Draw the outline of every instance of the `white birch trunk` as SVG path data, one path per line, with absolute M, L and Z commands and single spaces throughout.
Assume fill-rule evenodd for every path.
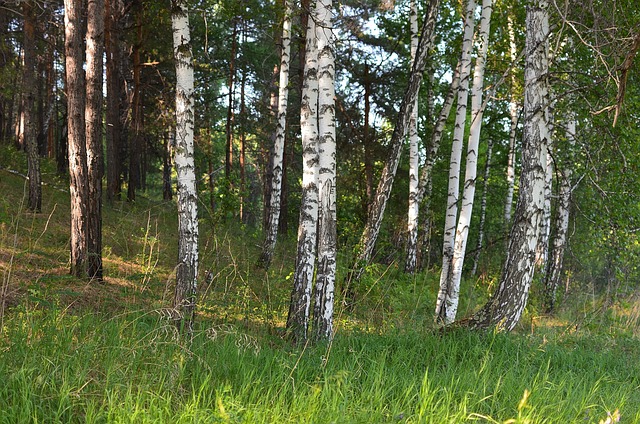
M 558 198 L 554 222 L 555 232 L 549 264 L 545 278 L 545 309 L 547 313 L 552 313 L 555 308 L 557 289 L 559 287 L 562 274 L 564 253 L 566 248 L 570 213 L 570 205 L 572 188 L 571 183 L 572 173 L 571 160 L 562 169 L 558 190 Z M 575 144 L 576 124 L 575 118 L 571 115 L 567 124 L 566 136 L 569 149 L 572 149 Z
M 463 143 L 465 128 L 471 66 L 471 52 L 473 40 L 474 24 L 474 17 L 476 6 L 475 0 L 467 0 L 462 48 L 460 63 L 460 85 L 458 89 L 456 116 L 450 162 L 448 193 L 443 245 L 443 257 L 439 289 L 435 313 L 437 321 L 448 322 L 447 301 L 452 291 L 450 287 L 453 259 L 456 224 L 458 212 L 459 184 Z
M 332 0 L 318 0 L 316 7 L 318 23 L 317 33 L 318 37 L 318 148 L 319 160 L 318 183 L 319 213 L 318 220 L 318 262 L 314 308 L 314 334 L 316 339 L 330 339 L 333 334 L 333 320 L 337 238 L 336 227 L 336 150 L 335 127 L 335 69 L 334 48 L 335 44 L 332 26 Z
M 192 334 L 196 302 L 198 266 L 198 230 L 196 181 L 194 161 L 194 104 L 193 100 L 194 84 L 194 76 L 187 5 L 186 0 L 172 0 L 172 15 L 173 45 L 176 68 L 176 130 L 174 162 L 177 174 L 178 229 L 179 233 L 178 246 L 178 264 L 176 270 L 176 285 L 174 307 L 179 313 L 181 329 L 188 334 Z
M 472 215 L 475 193 L 479 145 L 483 114 L 483 103 L 482 94 L 484 82 L 484 74 L 486 57 L 488 49 L 490 21 L 492 9 L 492 0 L 482 0 L 482 6 L 481 17 L 479 25 L 479 47 L 474 70 L 471 94 L 471 121 L 467 152 L 464 187 L 460 213 L 456 229 L 452 263 L 452 271 L 448 284 L 448 290 L 446 300 L 444 322 L 448 324 L 454 321 L 457 312 L 461 279 L 470 224 Z
M 536 252 L 536 266 L 544 276 L 546 274 L 549 251 L 549 244 L 551 229 L 551 203 L 553 176 L 554 170 L 552 161 L 548 159 L 545 171 L 545 196 L 543 212 L 541 223 L 540 236 Z M 549 132 L 549 137 L 545 148 L 549 153 L 553 148 L 552 142 L 554 127 L 554 104 L 552 103 L 548 106 L 549 122 L 548 126 Z
M 315 2 L 310 8 L 306 38 L 306 54 L 301 106 L 301 132 L 303 156 L 302 196 L 299 222 L 296 263 L 293 280 L 293 286 L 287 322 L 287 328 L 294 341 L 298 343 L 306 341 L 309 318 L 317 245 L 318 195 L 318 123 L 317 119 L 318 93 L 318 43 L 316 33 L 316 7 Z
M 508 160 L 506 176 L 507 182 L 507 191 L 504 212 L 504 234 L 507 235 L 511 220 L 512 209 L 514 193 L 515 174 L 516 137 L 518 118 L 518 106 L 516 99 L 515 89 L 517 81 L 515 70 L 511 70 L 511 87 L 509 111 L 511 120 L 510 124 L 509 141 Z M 515 39 L 512 14 L 508 14 L 507 19 L 510 44 L 510 57 L 512 62 L 515 63 L 517 56 L 517 47 Z
M 266 269 L 270 265 L 273 255 L 277 239 L 280 211 L 282 181 L 283 175 L 283 160 L 288 99 L 288 93 L 291 40 L 291 0 L 285 0 L 285 8 L 282 35 L 282 47 L 280 69 L 277 114 L 277 125 L 274 140 L 271 187 L 269 214 L 265 231 L 266 235 L 260 262 Z
M 543 213 L 545 193 L 545 171 L 548 161 L 546 146 L 549 135 L 548 86 L 548 38 L 549 34 L 548 5 L 546 0 L 537 0 L 527 8 L 526 25 L 527 29 L 525 63 L 524 131 L 522 168 L 518 200 L 516 206 L 514 221 L 510 234 L 507 255 L 498 288 L 487 303 L 475 314 L 465 322 L 470 328 L 482 328 L 495 327 L 499 330 L 511 331 L 518 322 L 527 303 L 529 290 L 535 269 L 535 252 L 540 234 L 540 223 Z
M 407 230 L 407 258 L 405 266 L 405 272 L 411 273 L 415 272 L 416 266 L 416 253 L 418 226 L 419 205 L 418 196 L 419 174 L 419 138 L 417 125 L 418 117 L 418 108 L 419 96 L 416 96 L 415 104 L 410 118 L 409 127 L 409 192 Z M 415 61 L 418 43 L 418 21 L 416 0 L 411 0 L 410 7 L 411 52 L 411 64 Z

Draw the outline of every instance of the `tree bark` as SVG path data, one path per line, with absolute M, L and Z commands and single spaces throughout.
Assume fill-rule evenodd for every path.
M 35 39 L 35 32 L 36 20 L 33 1 L 24 1 L 22 8 L 24 19 L 24 35 L 23 46 L 24 54 L 23 58 L 24 62 L 23 73 L 23 106 L 25 126 L 24 131 L 24 140 L 26 148 L 28 161 L 29 192 L 28 209 L 34 212 L 40 212 L 42 204 L 42 188 L 38 147 L 36 132 L 35 118 L 36 76 L 36 61 L 37 55 Z
M 105 0 L 105 28 L 106 86 L 107 92 L 105 118 L 106 125 L 105 129 L 106 159 L 107 167 L 106 171 L 107 181 L 106 185 L 107 201 L 111 204 L 120 197 L 121 189 L 121 134 L 122 128 L 120 118 L 120 99 L 122 95 L 120 68 L 120 59 L 119 24 L 122 6 L 121 0 Z
M 542 218 L 544 203 L 545 171 L 547 164 L 546 144 L 549 136 L 548 123 L 548 43 L 549 29 L 547 0 L 537 0 L 527 8 L 526 28 L 525 83 L 523 148 L 522 168 L 518 200 L 516 205 L 514 221 L 510 234 L 507 255 L 498 288 L 484 306 L 464 323 L 472 328 L 484 328 L 495 327 L 499 330 L 511 331 L 519 320 L 526 305 L 530 286 L 535 268 L 535 252 L 540 234 L 540 222 Z
M 176 68 L 176 144 L 174 161 L 178 178 L 177 191 L 178 219 L 178 264 L 176 270 L 176 285 L 174 301 L 174 307 L 179 313 L 179 328 L 188 335 L 192 335 L 196 303 L 198 267 L 198 233 L 197 196 L 194 157 L 194 74 L 187 4 L 186 0 L 172 0 L 172 17 L 173 45 Z
M 143 20 L 143 5 L 142 0 L 134 0 L 134 6 L 136 10 L 136 40 L 133 46 L 133 95 L 131 108 L 132 117 L 131 122 L 131 126 L 133 130 L 133 136 L 129 138 L 129 165 L 127 197 L 127 201 L 135 201 L 136 195 L 136 190 L 141 187 L 141 161 L 143 138 L 143 123 L 141 77 L 142 68 L 141 57 L 140 58 L 143 40 L 142 30 Z
M 70 186 L 71 220 L 71 274 L 84 279 L 87 275 L 87 202 L 88 198 L 87 173 L 87 159 L 85 137 L 85 87 L 83 65 L 82 0 L 65 0 L 65 36 L 66 76 L 68 138 L 68 151 Z
M 86 60 L 86 95 L 85 118 L 88 179 L 87 240 L 88 267 L 87 271 L 89 278 L 101 281 L 103 276 L 102 255 L 102 192 L 103 158 L 102 118 L 103 86 L 104 18 L 104 0 L 92 0 L 88 2 L 87 17 Z
M 234 118 L 234 98 L 233 100 L 235 75 L 235 67 L 237 44 L 238 19 L 234 17 L 232 24 L 233 25 L 229 66 L 228 89 L 228 101 L 226 125 L 226 145 L 225 168 L 225 176 L 227 180 L 227 185 L 229 189 L 231 186 L 231 173 L 233 165 L 233 142 Z
M 271 178 L 269 214 L 267 218 L 267 226 L 265 230 L 266 235 L 260 260 L 261 265 L 268 269 L 271 262 L 276 243 L 279 226 L 283 169 L 283 163 L 288 97 L 289 72 L 291 44 L 291 0 L 285 0 L 285 8 L 281 39 L 282 45 L 278 97 L 277 124 L 274 139 L 274 146 L 271 165 L 272 169 Z
M 516 135 L 518 120 L 518 105 L 516 101 L 516 95 L 515 91 L 517 83 L 515 68 L 511 72 L 511 86 L 509 112 L 510 114 L 510 124 L 509 141 L 508 160 L 506 176 L 507 180 L 507 191 L 504 212 L 504 233 L 506 236 L 510 227 L 513 201 L 515 180 Z M 510 44 L 510 55 L 511 61 L 515 63 L 517 55 L 517 49 L 512 15 L 508 13 L 508 29 Z
M 391 140 L 391 151 L 384 166 L 374 198 L 373 203 L 370 207 L 366 225 L 357 248 L 355 259 L 346 279 L 344 290 L 347 297 L 352 298 L 351 284 L 360 279 L 366 265 L 369 261 L 375 245 L 388 199 L 392 188 L 403 145 L 411 115 L 422 79 L 429 52 L 429 46 L 435 26 L 439 4 L 439 0 L 430 0 L 427 12 L 422 27 L 415 61 L 410 74 L 409 82 L 400 106 Z
M 407 224 L 407 251 L 405 267 L 405 272 L 412 274 L 416 271 L 416 253 L 418 226 L 419 204 L 418 198 L 419 180 L 419 143 L 420 141 L 418 133 L 418 115 L 419 95 L 416 99 L 409 123 L 409 186 Z M 411 59 L 412 63 L 415 61 L 418 44 L 418 25 L 417 6 L 415 0 L 411 0 L 410 5 L 411 52 Z
M 287 321 L 287 328 L 293 341 L 300 344 L 307 340 L 313 280 L 317 247 L 318 191 L 317 181 L 319 160 L 318 145 L 318 123 L 317 119 L 318 93 L 318 41 L 316 35 L 316 2 L 314 2 L 309 13 L 307 28 L 304 76 L 301 101 L 301 116 L 300 120 L 303 156 L 302 194 L 299 223 L 296 263 L 293 280 L 293 287 Z
M 318 178 L 319 192 L 318 243 L 318 262 L 314 308 L 314 331 L 315 339 L 330 339 L 333 335 L 334 290 L 335 286 L 337 238 L 336 221 L 336 150 L 335 117 L 335 63 L 334 52 L 335 40 L 332 23 L 332 0 L 317 0 L 318 36 L 318 122 L 319 134 L 318 143 L 319 163 Z
M 474 17 L 476 6 L 475 0 L 467 0 L 462 48 L 460 60 L 460 84 L 457 95 L 457 103 L 456 116 L 450 160 L 447 206 L 446 212 L 443 245 L 442 266 L 435 313 L 437 320 L 444 323 L 451 322 L 452 311 L 450 298 L 454 294 L 452 284 L 453 261 L 456 225 L 458 210 L 459 186 L 463 141 L 465 130 L 469 89 L 469 80 L 471 72 L 471 53 L 473 41 L 474 25 Z

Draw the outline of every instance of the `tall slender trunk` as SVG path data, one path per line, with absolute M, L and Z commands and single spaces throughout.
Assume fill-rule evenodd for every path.
M 225 168 L 225 175 L 228 187 L 231 187 L 231 175 L 233 159 L 233 143 L 234 117 L 234 94 L 235 68 L 237 45 L 238 19 L 237 17 L 233 19 L 232 25 L 233 25 L 231 44 L 231 49 L 229 63 L 228 92 L 228 101 L 226 125 L 226 145 Z
M 554 170 L 552 161 L 548 159 L 545 171 L 545 196 L 544 205 L 541 223 L 540 234 L 536 251 L 536 257 L 535 262 L 542 275 L 546 274 L 548 262 L 550 237 L 551 233 L 551 204 L 553 177 Z M 549 137 L 545 148 L 550 152 L 553 150 L 554 114 L 554 103 L 552 102 L 548 107 L 549 124 L 548 122 Z
M 187 4 L 187 0 L 172 0 L 172 17 L 173 45 L 176 70 L 176 144 L 174 161 L 178 180 L 177 190 L 178 218 L 178 264 L 176 270 L 176 285 L 174 301 L 174 308 L 180 312 L 179 328 L 188 335 L 192 335 L 196 304 L 198 265 L 198 229 L 196 181 L 194 159 L 194 75 Z
M 103 276 L 102 255 L 102 187 L 103 165 L 102 107 L 103 97 L 103 73 L 104 29 L 104 0 L 93 0 L 88 2 L 87 17 L 86 55 L 86 94 L 85 119 L 88 178 L 87 241 L 88 267 L 87 271 L 89 278 L 101 281 Z
M 508 153 L 508 160 L 506 176 L 507 180 L 507 191 L 504 212 L 504 233 L 506 235 L 510 226 L 514 191 L 515 177 L 516 134 L 518 121 L 518 106 L 516 99 L 515 87 L 517 86 L 517 76 L 516 78 L 515 67 L 511 72 L 511 86 L 509 110 L 510 116 L 509 148 Z M 508 13 L 507 17 L 509 38 L 510 42 L 510 57 L 512 62 L 516 62 L 517 50 L 512 14 Z
M 373 199 L 373 178 L 374 174 L 373 170 L 372 143 L 370 139 L 370 124 L 369 120 L 371 101 L 371 78 L 369 72 L 369 67 L 367 63 L 365 63 L 365 71 L 363 80 L 364 88 L 364 124 L 363 133 L 364 155 L 364 161 L 366 200 L 364 207 L 364 212 L 368 214 L 368 209 Z
M 545 310 L 548 314 L 554 312 L 556 304 L 557 290 L 560 285 L 563 267 L 564 254 L 566 249 L 570 214 L 572 166 L 572 162 L 570 159 L 562 169 L 559 178 L 558 192 L 554 223 L 555 233 L 549 263 L 545 277 L 544 283 L 545 289 Z M 566 138 L 568 142 L 569 158 L 572 158 L 571 150 L 575 144 L 576 130 L 576 121 L 571 112 L 567 124 Z
M 143 39 L 142 35 L 143 13 L 143 5 L 142 0 L 134 0 L 134 4 L 136 9 L 136 40 L 133 47 L 133 88 L 132 111 L 132 119 L 131 124 L 133 131 L 133 136 L 129 138 L 129 168 L 127 198 L 128 201 L 135 201 L 136 195 L 136 189 L 141 188 L 141 154 L 143 139 L 142 128 L 143 122 L 142 108 L 141 71 L 142 73 L 141 52 Z
M 22 7 L 24 18 L 24 35 L 23 48 L 24 52 L 23 61 L 23 105 L 25 126 L 24 131 L 24 140 L 26 148 L 28 161 L 29 193 L 28 209 L 35 212 L 40 212 L 42 204 L 42 188 L 37 138 L 35 121 L 36 73 L 36 59 L 37 55 L 35 39 L 35 33 L 36 19 L 34 9 L 34 5 L 32 1 L 25 1 Z
M 499 330 L 511 331 L 518 322 L 527 303 L 529 290 L 535 269 L 535 250 L 538 242 L 544 203 L 545 171 L 547 164 L 546 144 L 549 136 L 548 119 L 548 38 L 549 34 L 548 5 L 547 0 L 537 0 L 527 8 L 526 27 L 525 81 L 523 153 L 518 200 L 516 206 L 513 226 L 510 233 L 507 254 L 498 288 L 483 307 L 464 323 L 471 328 L 482 328 L 495 327 Z
M 303 156 L 302 195 L 300 213 L 296 262 L 293 280 L 293 286 L 287 322 L 287 328 L 291 337 L 297 344 L 306 341 L 309 321 L 312 288 L 317 248 L 318 188 L 317 184 L 319 155 L 318 150 L 318 123 L 317 119 L 318 107 L 318 41 L 316 35 L 316 6 L 315 1 L 309 13 L 307 28 L 304 76 L 301 101 L 301 116 L 300 120 Z
M 456 224 L 458 212 L 459 185 L 463 144 L 465 129 L 469 88 L 469 81 L 471 70 L 471 53 L 474 29 L 474 17 L 476 6 L 475 0 L 467 0 L 462 48 L 460 60 L 460 84 L 457 95 L 457 105 L 449 172 L 448 194 L 443 243 L 443 254 L 439 293 L 438 293 L 435 313 L 436 319 L 442 322 L 450 322 L 451 312 L 447 310 L 450 304 L 448 300 L 452 294 L 451 286 Z
M 333 335 L 333 320 L 337 246 L 336 213 L 336 143 L 335 120 L 335 63 L 334 52 L 335 40 L 332 23 L 332 0 L 318 0 L 317 8 L 318 30 L 318 127 L 319 131 L 318 144 L 319 160 L 318 183 L 319 210 L 318 225 L 318 260 L 314 308 L 314 334 L 316 339 L 330 339 Z
M 418 153 L 420 139 L 418 133 L 418 114 L 419 96 L 416 96 L 415 104 L 411 116 L 409 123 L 409 187 L 407 225 L 407 251 L 405 267 L 405 272 L 413 274 L 416 268 L 416 252 L 418 228 L 419 203 L 418 199 L 419 179 L 419 151 Z M 414 62 L 416 57 L 418 42 L 418 21 L 416 0 L 411 0 L 410 5 L 411 52 L 411 61 Z
M 487 197 L 489 184 L 488 184 L 491 165 L 493 145 L 493 141 L 490 139 L 488 143 L 486 157 L 483 180 L 483 188 L 481 202 L 480 219 L 478 227 L 478 237 L 473 258 L 473 264 L 471 272 L 471 276 L 475 276 L 477 272 L 480 254 L 483 247 L 485 232 L 486 219 Z
M 105 27 L 106 87 L 107 91 L 105 121 L 105 137 L 107 166 L 106 170 L 107 178 L 106 188 L 107 194 L 107 202 L 112 203 L 119 198 L 121 189 L 121 133 L 120 108 L 121 89 L 120 60 L 119 23 L 122 4 L 120 0 L 105 0 Z
M 244 223 L 246 222 L 245 209 L 245 201 L 246 189 L 245 182 L 246 136 L 246 109 L 245 98 L 246 76 L 246 64 L 243 63 L 241 71 L 240 92 L 240 141 L 239 164 L 240 177 L 239 198 L 239 214 L 240 222 Z M 243 21 L 242 26 L 242 42 L 244 46 L 246 43 L 246 21 Z
M 86 183 L 88 177 L 85 135 L 85 88 L 83 62 L 82 0 L 65 0 L 65 36 L 66 76 L 68 138 L 68 151 L 70 186 L 71 220 L 71 274 L 82 279 L 87 276 L 86 264 L 87 260 L 87 213 L 88 187 Z
M 408 84 L 395 122 L 394 131 L 391 138 L 391 150 L 382 172 L 373 202 L 369 209 L 367 222 L 359 243 L 354 262 L 346 279 L 344 291 L 349 297 L 353 297 L 350 288 L 352 282 L 359 280 L 371 256 L 377 238 L 388 199 L 392 188 L 404 141 L 407 131 L 411 115 L 422 79 L 430 48 L 431 35 L 434 31 L 439 5 L 439 0 L 431 0 L 422 27 L 415 61 L 412 68 Z
M 266 235 L 260 260 L 261 264 L 267 269 L 271 262 L 277 239 L 280 215 L 282 179 L 283 175 L 283 165 L 288 96 L 289 72 L 291 44 L 291 0 L 285 0 L 285 8 L 281 40 L 282 44 L 278 97 L 277 121 L 271 167 L 272 167 L 269 203 L 269 213 L 265 230 Z

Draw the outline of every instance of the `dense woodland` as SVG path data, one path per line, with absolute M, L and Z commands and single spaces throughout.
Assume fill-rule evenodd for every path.
M 590 318 L 580 302 L 586 298 L 607 313 L 622 305 L 630 305 L 637 319 L 640 275 L 640 176 L 638 154 L 640 16 L 636 2 L 557 0 L 341 0 L 165 0 L 0 1 L 0 186 L 7 195 L 2 212 L 2 319 L 39 296 L 38 281 L 71 273 L 64 290 L 115 287 L 125 278 L 124 301 L 149 290 L 155 295 L 143 305 L 171 321 L 185 340 L 197 340 L 211 319 L 220 325 L 261 319 L 286 347 L 331 343 L 340 331 L 384 332 L 391 328 L 418 327 L 458 341 L 470 337 L 470 330 L 533 331 L 539 321 L 562 322 L 563 311 L 580 309 L 581 320 L 564 323 L 575 330 Z M 39 261 L 17 249 L 21 242 L 34 247 L 49 240 L 58 251 L 48 270 L 27 274 L 13 263 Z M 122 264 L 132 255 L 141 266 L 123 277 Z M 227 418 L 218 404 L 220 422 L 252 422 L 252 418 Z M 18 243 L 19 220 L 33 224 Z M 410 422 L 436 422 L 419 412 Z M 66 234 L 42 237 L 56 227 Z M 517 409 L 518 418 L 527 401 L 527 391 Z M 609 423 L 621 419 L 607 408 Z

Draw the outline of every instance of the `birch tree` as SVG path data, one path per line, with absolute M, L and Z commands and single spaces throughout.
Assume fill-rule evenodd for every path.
M 289 70 L 291 43 L 291 0 L 285 0 L 285 8 L 281 40 L 282 48 L 280 66 L 277 114 L 277 122 L 272 159 L 272 170 L 268 214 L 266 222 L 265 234 L 266 234 L 260 262 L 266 269 L 270 265 L 277 239 L 280 211 L 283 170 L 283 160 L 288 99 Z
M 535 0 L 527 7 L 526 24 L 524 115 L 524 121 L 522 171 L 520 177 L 520 185 L 513 225 L 510 232 L 507 254 L 498 287 L 486 304 L 471 317 L 463 322 L 471 328 L 480 328 L 495 327 L 500 330 L 511 331 L 518 322 L 527 303 L 529 290 L 535 268 L 535 250 L 538 242 L 544 205 L 545 171 L 548 159 L 546 145 L 549 136 L 548 95 L 548 38 L 549 34 L 548 5 L 547 0 Z
M 480 135 L 484 109 L 482 95 L 484 80 L 485 61 L 488 49 L 490 20 L 492 11 L 492 0 L 482 0 L 482 6 L 481 17 L 479 25 L 479 47 L 474 70 L 471 97 L 471 122 L 467 150 L 464 185 L 461 209 L 456 229 L 452 263 L 452 271 L 448 285 L 445 313 L 445 323 L 451 323 L 455 318 L 457 311 L 461 278 L 473 208 L 475 193 Z
M 467 0 L 464 27 L 462 48 L 460 60 L 460 83 L 457 95 L 457 106 L 450 162 L 448 192 L 443 245 L 443 256 L 441 273 L 435 313 L 436 319 L 446 323 L 450 322 L 451 313 L 447 311 L 448 299 L 452 293 L 451 283 L 456 223 L 458 212 L 459 183 L 463 143 L 466 119 L 469 90 L 469 81 L 471 70 L 471 56 L 474 28 L 474 17 L 476 6 L 475 0 Z
M 516 99 L 516 95 L 515 91 L 517 83 L 515 68 L 511 72 L 511 87 L 509 107 L 510 121 L 509 141 L 506 177 L 507 181 L 507 190 L 504 211 L 504 232 L 506 236 L 511 220 L 515 180 L 515 167 L 516 137 L 519 109 Z M 509 52 L 512 63 L 515 63 L 517 55 L 517 48 L 512 15 L 510 12 L 507 17 L 507 25 L 509 37 L 509 44 L 510 48 Z
M 178 232 L 178 263 L 176 269 L 176 284 L 174 302 L 174 307 L 179 313 L 179 327 L 187 334 L 192 334 L 196 302 L 198 266 L 198 229 L 196 181 L 194 161 L 194 108 L 193 103 L 194 77 L 188 13 L 186 0 L 172 0 L 172 15 L 173 47 L 176 70 L 176 133 L 174 155 L 174 161 L 177 177 Z
M 487 148 L 486 159 L 483 180 L 483 190 L 481 200 L 480 220 L 478 226 L 478 237 L 474 254 L 472 269 L 470 273 L 472 277 L 476 275 L 479 261 L 480 253 L 482 249 L 484 240 L 486 219 L 487 198 L 489 183 L 488 185 L 490 171 L 493 148 L 493 141 L 489 140 Z
M 87 174 L 87 160 L 85 138 L 85 90 L 83 62 L 82 0 L 65 0 L 65 43 L 66 75 L 68 143 L 68 154 L 70 183 L 71 231 L 70 243 L 71 263 L 71 274 L 82 279 L 87 276 L 87 201 L 88 197 Z
M 293 285 L 287 321 L 287 328 L 295 342 L 299 343 L 306 340 L 309 321 L 313 279 L 315 268 L 318 207 L 318 188 L 317 184 L 319 160 L 318 153 L 318 122 L 317 118 L 318 96 L 318 41 L 316 35 L 316 2 L 311 5 L 307 27 L 304 74 L 301 103 L 301 115 L 300 120 L 303 158 L 303 167 L 301 203 L 298 233 L 296 263 L 293 278 Z
M 429 44 L 435 27 L 439 5 L 439 0 L 431 0 L 422 26 L 415 59 L 410 75 L 409 82 L 399 109 L 391 139 L 391 150 L 381 174 L 372 205 L 370 207 L 367 222 L 356 251 L 355 259 L 347 277 L 344 290 L 348 297 L 352 297 L 350 290 L 351 283 L 360 279 L 366 265 L 370 259 L 375 245 L 388 199 L 390 195 L 402 150 L 403 142 L 406 136 L 409 123 L 418 93 L 430 48 Z
M 415 272 L 416 264 L 416 254 L 418 225 L 419 205 L 418 198 L 419 174 L 419 154 L 418 150 L 419 142 L 419 138 L 417 125 L 418 121 L 418 96 L 416 96 L 415 104 L 412 111 L 409 123 L 409 195 L 407 225 L 407 260 L 405 266 L 405 272 L 411 273 Z M 417 6 L 415 0 L 411 0 L 410 5 L 411 52 L 411 62 L 415 62 L 418 44 L 418 23 Z
M 335 128 L 335 66 L 332 18 L 332 0 L 318 0 L 317 6 L 318 65 L 318 153 L 319 157 L 318 180 L 319 215 L 318 220 L 318 262 L 314 303 L 314 335 L 316 339 L 330 339 L 333 333 L 333 318 L 337 239 L 336 224 L 336 151 Z
M 87 229 L 88 277 L 94 279 L 101 280 L 103 272 L 102 259 L 102 210 L 103 140 L 102 132 L 103 72 L 104 32 L 104 0 L 93 0 L 88 2 L 87 17 L 86 55 L 86 94 L 85 117 L 88 182 Z

